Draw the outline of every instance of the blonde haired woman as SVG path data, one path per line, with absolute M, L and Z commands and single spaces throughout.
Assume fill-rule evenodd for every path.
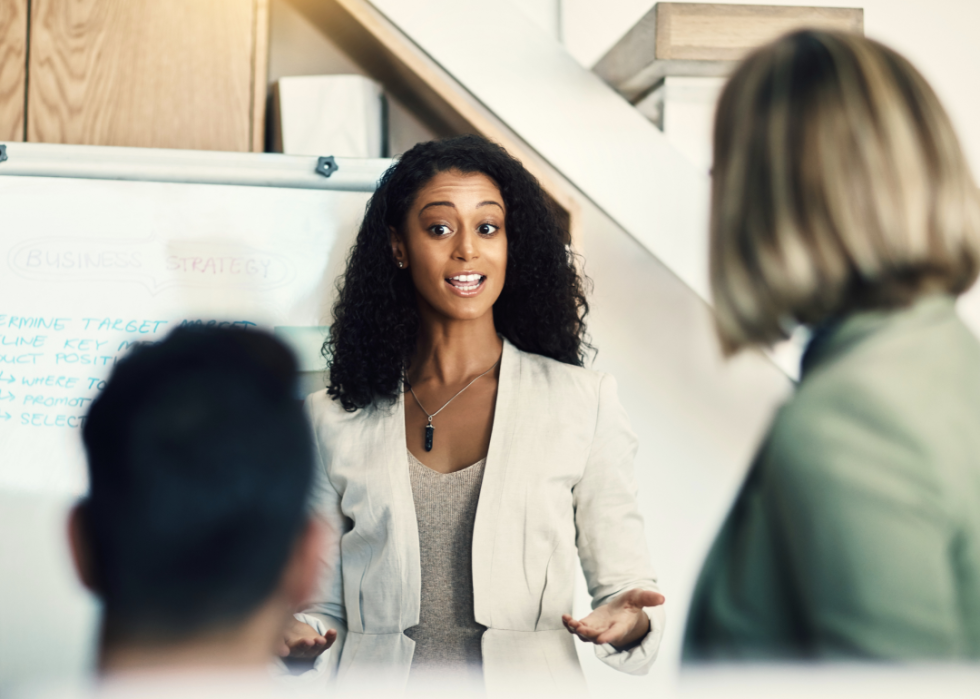
M 781 39 L 748 57 L 724 90 L 716 118 L 711 231 L 712 279 L 720 337 L 727 353 L 774 343 L 794 324 L 808 325 L 814 333 L 803 360 L 800 387 L 777 416 L 703 570 L 692 604 L 685 644 L 686 658 L 980 658 L 980 345 L 955 314 L 954 299 L 974 283 L 980 263 L 980 208 L 978 193 L 949 120 L 929 85 L 907 60 L 882 45 L 854 35 L 804 31 Z

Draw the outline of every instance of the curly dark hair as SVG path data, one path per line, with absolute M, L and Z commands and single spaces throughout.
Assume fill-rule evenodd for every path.
M 328 393 L 350 413 L 382 399 L 395 399 L 404 389 L 404 377 L 416 348 L 420 324 L 414 286 L 408 271 L 397 269 L 392 256 L 389 225 L 400 230 L 419 191 L 439 172 L 483 173 L 497 184 L 505 204 L 508 253 L 505 285 L 492 310 L 497 331 L 519 349 L 580 367 L 593 349 L 588 340 L 584 320 L 588 310 L 584 281 L 566 244 L 568 234 L 536 179 L 501 146 L 473 134 L 415 145 L 387 170 L 370 200 L 343 277 L 338 281 L 339 297 L 333 309 L 334 323 L 321 351 L 329 364 Z

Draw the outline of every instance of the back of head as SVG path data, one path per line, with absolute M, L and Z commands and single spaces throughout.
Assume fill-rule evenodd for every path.
M 728 82 L 719 103 L 715 124 L 711 227 L 711 277 L 721 339 L 727 353 L 752 344 L 768 345 L 782 338 L 789 324 L 815 325 L 858 309 L 903 307 L 925 292 L 962 293 L 972 284 L 980 268 L 980 198 L 948 116 L 927 82 L 904 57 L 861 35 L 805 30 L 780 39 L 749 56 Z
M 103 392 L 95 399 L 83 429 L 91 489 L 81 511 L 91 552 L 93 581 L 104 601 L 107 630 L 126 637 L 179 640 L 206 630 L 235 625 L 263 603 L 274 590 L 307 517 L 305 508 L 312 471 L 312 450 L 308 426 L 296 392 L 296 364 L 290 352 L 272 337 L 256 331 L 209 328 L 180 328 L 158 344 L 138 348 L 116 366 Z

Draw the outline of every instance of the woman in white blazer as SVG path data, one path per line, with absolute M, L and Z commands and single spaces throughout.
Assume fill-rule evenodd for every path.
M 294 656 L 317 655 L 317 671 L 331 673 L 352 692 L 381 680 L 397 689 L 406 686 L 425 663 L 476 666 L 490 694 L 542 690 L 577 694 L 585 689 L 572 637 L 594 643 L 600 659 L 625 673 L 644 674 L 656 658 L 664 623 L 662 601 L 650 563 L 632 475 L 636 443 L 612 377 L 582 368 L 588 349 L 583 318 L 587 310 L 582 281 L 567 247 L 567 237 L 534 178 L 502 148 L 474 135 L 416 145 L 385 174 L 368 208 L 344 276 L 325 353 L 331 367 L 329 388 L 307 399 L 320 457 L 316 506 L 340 535 L 340 544 L 326 555 L 328 572 L 319 598 L 286 634 L 286 645 Z M 571 618 L 578 557 L 584 571 L 595 610 L 583 619 Z M 440 605 L 454 606 L 456 616 L 441 614 Z M 471 644 L 465 662 L 461 643 Z M 460 503 L 470 496 L 470 514 Z

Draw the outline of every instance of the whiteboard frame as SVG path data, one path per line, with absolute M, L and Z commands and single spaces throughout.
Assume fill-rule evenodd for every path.
M 193 184 L 231 185 L 302 189 L 373 192 L 381 176 L 393 162 L 389 159 L 334 158 L 338 169 L 328 177 L 316 172 L 318 157 L 262 153 L 236 153 L 228 152 L 11 142 L 5 144 L 7 159 L 0 161 L 0 176 L 60 177 L 64 178 L 166 182 Z

